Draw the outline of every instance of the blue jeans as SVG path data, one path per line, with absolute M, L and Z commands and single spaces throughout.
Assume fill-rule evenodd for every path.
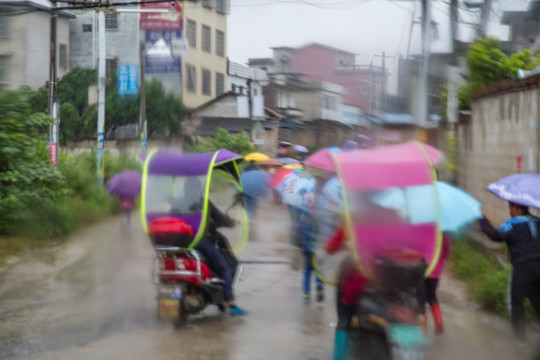
M 303 284 L 303 292 L 308 294 L 310 293 L 311 275 L 314 271 L 313 265 L 312 261 L 313 253 L 304 251 L 304 261 Z M 323 283 L 321 279 L 315 274 L 315 281 L 318 287 L 322 287 Z
M 232 279 L 230 270 L 225 260 L 219 251 L 213 243 L 209 240 L 202 240 L 195 248 L 202 253 L 205 257 L 208 263 L 209 268 L 218 275 L 220 279 L 224 280 L 223 287 L 224 293 L 224 297 L 226 301 L 230 301 L 234 300 L 234 297 L 232 287 Z

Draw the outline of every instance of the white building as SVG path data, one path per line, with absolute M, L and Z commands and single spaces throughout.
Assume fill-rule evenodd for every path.
M 257 119 L 264 119 L 264 108 L 263 85 L 268 84 L 268 78 L 266 72 L 233 62 L 228 61 L 227 91 L 243 95 L 249 95 L 248 90 L 251 89 L 252 109 L 252 118 Z M 239 108 L 244 109 L 248 112 L 244 115 L 249 117 L 249 96 L 238 97 L 239 104 Z
M 26 84 L 34 89 L 44 86 L 49 79 L 51 18 L 50 13 L 51 6 L 49 1 L 43 0 L 0 0 L 0 85 L 9 89 L 16 89 Z M 70 57 L 69 18 L 74 16 L 67 12 L 61 10 L 58 14 L 56 29 L 57 37 L 56 61 L 57 67 L 57 77 L 60 78 L 70 70 Z

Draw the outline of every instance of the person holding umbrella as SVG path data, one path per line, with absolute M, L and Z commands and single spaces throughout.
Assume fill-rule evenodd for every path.
M 540 317 L 540 241 L 538 233 L 540 219 L 530 214 L 527 207 L 513 202 L 509 202 L 509 209 L 510 219 L 502 223 L 497 231 L 485 215 L 479 221 L 482 231 L 492 240 L 498 242 L 505 242 L 508 248 L 508 256 L 513 268 L 510 281 L 509 308 L 514 337 L 520 342 L 526 342 L 524 303 L 525 298 L 529 298 L 538 317 Z
M 119 199 L 119 206 L 122 213 L 125 225 L 130 227 L 131 213 L 134 207 L 135 199 L 140 194 L 142 175 L 138 170 L 127 170 L 114 175 L 107 183 L 107 189 L 111 195 L 117 196 Z

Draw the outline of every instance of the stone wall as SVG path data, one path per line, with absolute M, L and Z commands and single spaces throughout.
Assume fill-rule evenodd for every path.
M 539 169 L 539 154 L 538 127 L 539 123 L 538 104 L 540 93 L 538 86 L 540 78 L 536 75 L 535 79 L 512 80 L 481 90 L 473 99 L 471 120 L 460 124 L 458 130 L 458 185 L 476 197 L 484 206 L 485 211 L 489 218 L 498 224 L 508 218 L 507 203 L 499 199 L 485 189 L 488 184 L 496 180 L 519 171 L 537 173 Z

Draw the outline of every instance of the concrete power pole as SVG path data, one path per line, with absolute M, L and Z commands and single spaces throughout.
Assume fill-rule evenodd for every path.
M 56 165 L 57 161 L 58 140 L 57 137 L 57 118 L 58 112 L 56 100 L 57 96 L 57 81 L 56 60 L 57 38 L 57 19 L 58 15 L 56 9 L 56 5 L 53 1 L 52 5 L 50 21 L 50 55 L 49 59 L 50 63 L 49 74 L 49 87 L 48 110 L 50 116 L 54 118 L 54 123 L 49 126 L 49 137 L 48 141 L 49 147 L 49 156 L 51 164 Z
M 431 16 L 431 0 L 422 0 L 422 59 L 419 63 L 419 107 L 417 123 L 419 130 L 426 124 L 428 116 L 428 105 L 429 101 L 428 86 L 428 77 L 430 65 L 430 52 L 431 34 L 430 30 Z M 419 135 L 420 140 L 426 140 L 421 137 Z
M 458 0 L 451 0 L 450 6 L 451 22 L 451 37 L 452 59 L 452 63 L 449 67 L 447 74 L 447 95 L 447 114 L 448 124 L 446 140 L 446 153 L 448 162 L 449 180 L 450 183 L 457 184 L 458 160 L 458 156 L 457 152 L 458 148 L 457 125 L 459 120 L 459 86 L 458 82 L 460 75 L 458 64 L 458 60 L 459 56 L 457 48 L 458 18 Z
M 394 56 L 387 56 L 383 50 L 382 55 L 374 55 L 377 57 L 382 57 L 382 75 L 381 73 L 382 79 L 381 78 L 382 96 L 381 107 L 382 112 L 386 112 L 387 88 L 387 76 L 388 76 L 386 72 L 386 58 L 394 58 Z
M 106 58 L 105 49 L 105 15 L 103 11 L 100 11 L 98 15 L 98 95 L 98 115 L 97 138 L 97 170 L 98 186 L 103 186 L 104 170 L 104 165 L 103 156 L 105 141 L 104 127 L 105 123 L 105 91 L 106 79 L 105 56 Z

